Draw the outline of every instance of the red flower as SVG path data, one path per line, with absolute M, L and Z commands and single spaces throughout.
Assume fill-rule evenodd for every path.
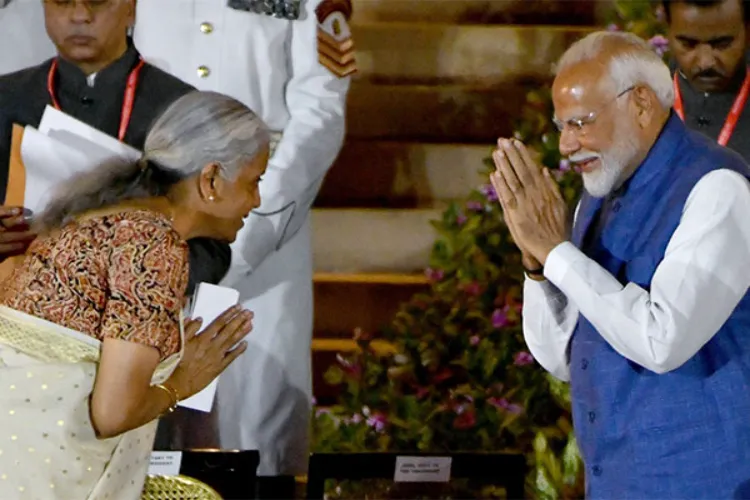
M 473 406 L 462 406 L 464 405 L 458 407 L 457 412 L 457 416 L 453 422 L 453 428 L 461 430 L 466 430 L 472 428 L 476 425 L 476 414 Z
M 452 371 L 446 367 L 432 376 L 432 382 L 436 384 L 444 381 L 450 379 L 453 375 Z

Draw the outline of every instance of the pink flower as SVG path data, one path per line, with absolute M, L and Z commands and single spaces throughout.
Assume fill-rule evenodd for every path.
M 444 278 L 444 274 L 443 270 L 430 268 L 425 269 L 425 275 L 430 282 L 436 282 L 440 281 Z
M 463 213 L 458 213 L 456 217 L 456 224 L 459 226 L 461 226 L 465 224 L 468 219 Z
M 356 413 L 351 417 L 350 422 L 350 423 L 354 424 L 358 424 L 363 421 L 363 418 L 361 414 L 360 413 Z
M 384 414 L 377 412 L 368 417 L 366 422 L 368 426 L 372 427 L 376 432 L 382 432 L 385 428 L 387 423 L 387 419 Z
M 463 291 L 469 295 L 472 296 L 478 296 L 480 295 L 482 291 L 481 287 L 478 282 L 470 282 L 472 283 L 465 284 L 463 287 Z
M 355 364 L 346 359 L 339 353 L 336 356 L 337 361 L 342 368 L 345 373 L 349 375 L 354 377 L 358 377 L 361 373 L 361 367 L 359 364 Z
M 476 212 L 480 212 L 484 211 L 484 204 L 478 201 L 472 200 L 471 200 L 466 203 L 466 209 L 470 211 Z
M 647 42 L 652 46 L 659 56 L 663 56 L 667 52 L 668 48 L 668 40 L 664 36 L 660 35 L 656 35 Z
M 491 320 L 492 324 L 494 328 L 499 329 L 509 324 L 509 322 L 506 315 L 506 311 L 499 309 L 495 309 L 492 315 Z
M 523 409 L 521 406 L 513 403 L 509 403 L 506 398 L 500 398 L 492 397 L 487 399 L 487 402 L 491 405 L 499 409 L 501 409 L 513 414 L 518 414 L 522 413 Z
M 559 163 L 559 170 L 563 172 L 567 172 L 571 170 L 570 161 L 567 159 L 561 159 Z
M 519 366 L 523 366 L 531 364 L 534 362 L 533 356 L 529 353 L 525 351 L 522 351 L 515 354 L 514 359 L 514 365 Z
M 620 31 L 620 27 L 616 24 L 615 23 L 611 23 L 606 27 L 607 31 Z
M 480 337 L 476 335 L 474 335 L 469 338 L 470 345 L 475 346 L 479 344 L 480 342 Z

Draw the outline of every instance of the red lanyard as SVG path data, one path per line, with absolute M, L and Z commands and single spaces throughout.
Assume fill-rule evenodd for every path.
M 136 91 L 140 72 L 145 63 L 142 57 L 138 63 L 128 76 L 122 105 L 119 129 L 118 134 L 118 139 L 122 141 L 126 132 L 131 118 Z M 53 105 L 56 109 L 60 110 L 61 108 L 57 99 L 55 89 L 55 76 L 57 68 L 57 59 L 54 59 L 49 70 L 47 82 L 48 92 Z
M 738 120 L 743 110 L 750 92 L 750 68 L 746 71 L 746 75 L 742 86 L 728 114 L 717 141 L 721 146 L 726 146 L 736 126 Z M 677 72 L 675 72 L 673 81 L 675 94 L 674 109 L 679 116 L 684 122 L 684 114 L 682 98 L 679 88 Z

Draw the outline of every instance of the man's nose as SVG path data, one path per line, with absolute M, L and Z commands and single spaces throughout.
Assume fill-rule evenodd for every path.
M 581 146 L 576 133 L 566 126 L 563 129 L 560 134 L 559 145 L 559 149 L 560 153 L 564 156 L 568 156 L 574 153 L 579 150 Z
M 700 44 L 696 49 L 696 56 L 697 66 L 699 69 L 699 71 L 704 71 L 713 68 L 715 64 L 716 60 L 713 49 L 707 44 Z

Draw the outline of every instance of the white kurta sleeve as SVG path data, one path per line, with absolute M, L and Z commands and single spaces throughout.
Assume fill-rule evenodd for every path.
M 568 345 L 578 319 L 578 310 L 557 287 L 548 281 L 536 281 L 527 277 L 524 284 L 523 315 L 523 330 L 525 341 L 531 353 L 540 364 L 544 368 L 557 378 L 564 381 L 570 381 Z
M 664 373 L 678 368 L 702 348 L 727 320 L 750 287 L 750 185 L 744 177 L 729 170 L 718 170 L 705 175 L 692 190 L 683 211 L 681 220 L 652 279 L 650 292 L 631 282 L 624 286 L 613 276 L 569 242 L 559 245 L 548 256 L 545 267 L 545 275 L 592 324 L 600 335 L 622 356 L 656 373 Z
M 260 185 L 261 206 L 251 214 L 233 247 L 253 270 L 272 252 L 277 250 L 297 232 L 306 219 L 325 175 L 341 149 L 345 133 L 345 112 L 346 98 L 350 83 L 350 77 L 335 74 L 320 62 L 318 43 L 320 24 L 316 12 L 321 0 L 306 1 L 304 17 L 292 22 L 287 64 L 291 67 L 291 76 L 286 89 L 286 102 L 290 117 Z M 340 17 L 338 27 L 349 33 L 345 17 Z

